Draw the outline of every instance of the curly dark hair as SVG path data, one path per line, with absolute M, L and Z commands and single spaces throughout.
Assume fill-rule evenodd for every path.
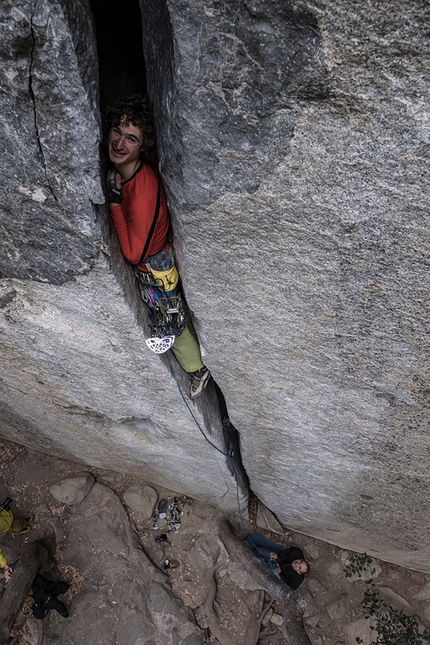
M 122 122 L 126 125 L 131 124 L 137 127 L 141 130 L 143 137 L 143 154 L 152 162 L 156 162 L 156 139 L 153 121 L 152 111 L 149 105 L 147 98 L 139 95 L 133 95 L 126 98 L 119 103 L 115 105 L 107 112 L 106 121 L 109 129 L 118 125 Z

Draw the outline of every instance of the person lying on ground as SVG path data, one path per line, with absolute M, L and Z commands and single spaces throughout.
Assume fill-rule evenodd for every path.
M 31 524 L 33 520 L 33 516 L 23 519 L 15 518 L 12 511 L 8 508 L 6 509 L 2 506 L 0 509 L 0 533 L 9 532 L 14 537 L 27 533 L 31 530 Z M 12 577 L 13 568 L 9 565 L 3 552 L 0 547 L 0 566 L 3 570 L 5 579 L 8 580 Z
M 260 561 L 271 570 L 292 589 L 295 590 L 302 584 L 305 575 L 309 569 L 309 565 L 304 558 L 303 552 L 297 547 L 290 547 L 286 548 L 269 541 L 261 536 L 254 534 L 248 534 L 245 539 L 246 543 Z
M 113 109 L 108 139 L 109 158 L 113 166 L 108 173 L 107 179 L 108 201 L 111 215 L 123 255 L 140 272 L 147 274 L 150 270 L 173 271 L 174 261 L 172 249 L 168 242 L 170 219 L 163 188 L 160 179 L 148 159 L 151 153 L 151 148 L 155 148 L 155 138 L 151 126 L 150 113 L 146 100 L 141 97 L 133 96 L 125 100 Z M 172 350 L 181 367 L 190 375 L 190 398 L 194 400 L 203 394 L 211 376 L 209 371 L 202 362 L 200 348 L 188 315 L 188 323 L 182 331 L 178 329 L 176 334 L 164 338 L 174 338 Z M 169 296 L 177 294 L 176 283 L 180 279 L 175 268 L 176 284 L 169 292 Z M 165 263 L 169 260 L 170 267 Z

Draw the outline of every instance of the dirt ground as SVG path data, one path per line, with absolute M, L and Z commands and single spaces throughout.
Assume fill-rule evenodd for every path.
M 346 578 L 344 570 L 349 561 L 350 552 L 305 536 L 289 532 L 281 536 L 260 529 L 261 534 L 275 542 L 300 546 L 311 564 L 310 572 L 298 592 L 306 605 L 304 616 L 305 624 L 312 645 L 354 645 L 359 637 L 365 645 L 371 644 L 370 621 L 365 619 L 361 601 L 368 584 L 363 579 Z M 8 495 L 13 499 L 13 510 L 18 517 L 35 513 L 34 531 L 43 531 L 43 526 L 47 521 L 59 523 L 66 544 L 68 507 L 54 499 L 48 490 L 54 483 L 82 472 L 90 472 L 99 483 L 110 488 L 121 499 L 129 486 L 136 483 L 151 484 L 143 478 L 139 480 L 110 471 L 97 469 L 42 454 L 8 442 L 0 442 L 0 502 Z M 210 568 L 211 557 L 202 546 L 201 537 L 210 530 L 214 508 L 188 498 L 182 505 L 184 513 L 178 533 L 168 533 L 168 543 L 161 544 L 154 539 L 166 529 L 162 519 L 154 530 L 152 519 L 141 517 L 126 506 L 130 521 L 138 535 L 143 549 L 155 566 L 161 568 L 166 559 L 177 562 L 179 567 L 167 571 L 173 591 L 187 607 L 191 607 L 200 626 L 208 629 L 208 620 L 201 612 L 209 590 L 207 573 Z M 240 581 L 233 585 L 230 580 L 240 577 L 240 567 L 232 564 L 216 568 L 216 611 L 220 631 L 209 629 L 207 642 L 223 643 L 223 634 L 229 633 L 230 641 L 238 645 L 250 645 L 247 629 L 255 614 L 265 614 L 258 644 L 284 643 L 276 603 L 270 605 L 270 598 L 256 587 L 253 592 L 247 582 L 247 596 L 238 592 L 245 587 Z M 415 617 L 421 630 L 430 627 L 430 576 L 372 559 L 374 583 L 380 594 L 391 606 Z M 78 569 L 62 564 L 62 542 L 57 545 L 56 559 L 63 579 L 70 583 L 71 587 L 63 599 L 68 607 L 73 607 L 74 598 L 84 582 Z M 31 613 L 31 600 L 29 596 L 14 631 L 16 645 L 29 642 L 25 637 L 25 616 Z M 29 536 L 13 540 L 6 533 L 0 537 L 2 545 L 15 551 L 16 558 Z M 181 495 L 181 491 L 169 491 L 157 489 L 159 498 Z M 250 519 L 256 519 L 256 500 L 250 507 Z M 4 582 L 0 582 L 0 594 L 4 588 Z M 200 557 L 200 568 L 195 564 Z

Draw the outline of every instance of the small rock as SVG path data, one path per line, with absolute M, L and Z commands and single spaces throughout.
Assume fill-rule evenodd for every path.
M 307 588 L 311 593 L 315 595 L 322 592 L 324 589 L 323 585 L 316 579 L 314 578 L 310 578 L 307 582 Z
M 239 587 L 244 590 L 248 590 L 252 591 L 263 588 L 243 567 L 240 563 L 231 563 L 228 569 L 228 574 L 231 580 Z
M 89 473 L 84 473 L 73 477 L 62 480 L 51 486 L 49 490 L 53 497 L 59 501 L 68 505 L 74 505 L 84 500 L 92 489 L 95 481 L 94 477 Z
M 34 514 L 37 518 L 39 521 L 43 516 L 43 518 L 48 517 L 52 514 L 51 513 L 46 503 L 43 503 L 34 509 Z
M 322 619 L 323 615 L 322 611 L 318 611 L 317 613 L 310 617 L 304 619 L 304 622 L 308 625 L 312 627 L 317 627 L 317 626 Z
M 304 546 L 306 552 L 312 559 L 316 559 L 320 556 L 320 551 L 317 546 L 313 543 L 309 543 Z
M 196 566 L 202 570 L 205 570 L 213 566 L 217 559 L 219 552 L 219 546 L 211 544 L 205 536 L 200 536 L 193 544 L 190 550 L 190 556 Z
M 138 484 L 134 484 L 128 488 L 123 495 L 124 501 L 132 510 L 140 514 L 145 518 L 151 518 L 158 500 L 158 495 L 155 489 L 148 485 L 143 486 Z
M 333 621 L 337 621 L 341 619 L 345 616 L 347 612 L 347 608 L 343 599 L 339 599 L 328 604 L 326 608 L 328 614 Z
M 346 645 L 356 645 L 357 641 L 357 638 L 361 638 L 365 644 L 369 644 L 371 641 L 371 637 L 372 633 L 371 628 L 372 624 L 374 626 L 371 619 L 362 618 L 358 620 L 348 623 L 342 626 L 342 628 L 346 638 Z
M 305 618 L 311 616 L 315 614 L 317 610 L 317 606 L 315 601 L 312 597 L 310 593 L 306 591 L 302 593 L 302 600 L 304 600 L 305 604 L 305 609 L 303 615 Z
M 250 591 L 247 595 L 247 605 L 250 606 L 256 605 L 256 604 L 261 602 L 262 594 L 263 593 L 259 590 L 254 590 L 256 591 Z
M 310 640 L 312 644 L 313 645 L 322 645 L 323 641 L 321 635 L 317 634 L 310 636 Z
M 336 562 L 334 562 L 327 568 L 327 572 L 331 575 L 333 576 L 337 576 L 340 572 L 341 571 L 341 567 L 340 563 Z
M 281 615 L 274 613 L 273 613 L 270 619 L 270 622 L 273 624 L 280 626 L 284 624 L 284 619 Z
M 32 616 L 28 616 L 26 622 L 26 629 L 20 638 L 20 642 L 24 645 L 41 645 L 43 638 L 43 624 L 41 620 L 37 620 Z
M 430 600 L 430 583 L 428 583 L 423 586 L 421 590 L 413 596 L 415 599 L 420 600 Z

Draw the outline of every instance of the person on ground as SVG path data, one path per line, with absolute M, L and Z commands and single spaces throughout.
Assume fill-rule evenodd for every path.
M 9 532 L 14 537 L 28 533 L 31 529 L 31 524 L 33 520 L 33 516 L 23 519 L 15 518 L 11 510 L 0 507 L 0 533 Z M 12 577 L 13 569 L 9 564 L 3 552 L 0 547 L 0 566 L 3 570 L 5 579 L 8 580 Z
M 274 571 L 276 575 L 288 585 L 291 589 L 296 590 L 302 584 L 305 575 L 309 569 L 309 565 L 304 558 L 303 552 L 297 547 L 291 547 L 285 548 L 267 540 L 261 536 L 254 534 L 250 534 L 246 536 L 245 542 L 251 549 L 256 556 L 265 566 Z
M 155 140 L 150 123 L 148 103 L 143 98 L 134 96 L 125 100 L 113 110 L 108 139 L 109 158 L 113 166 L 108 173 L 107 179 L 108 201 L 111 215 L 123 255 L 140 272 L 146 274 L 151 270 L 173 270 L 174 262 L 172 250 L 168 242 L 170 219 L 163 188 L 156 172 L 148 160 L 155 145 Z M 203 394 L 211 376 L 209 371 L 202 362 L 199 344 L 193 332 L 192 326 L 189 322 L 180 334 L 176 335 L 172 350 L 181 367 L 190 375 L 190 398 L 194 400 Z M 176 283 L 167 295 L 177 294 Z

